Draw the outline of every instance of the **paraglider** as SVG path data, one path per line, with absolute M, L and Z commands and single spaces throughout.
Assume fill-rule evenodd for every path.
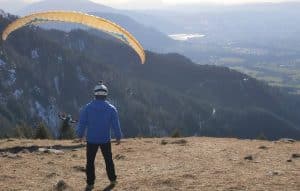
M 5 28 L 2 34 L 2 40 L 5 41 L 12 32 L 24 26 L 38 24 L 48 22 L 68 22 L 81 24 L 107 33 L 115 37 L 125 43 L 129 45 L 138 55 L 143 65 L 145 61 L 145 53 L 143 48 L 140 43 L 136 40 L 134 36 L 132 35 L 126 30 L 120 26 L 106 19 L 99 17 L 79 12 L 61 11 L 51 11 L 49 12 L 43 12 L 31 14 L 24 17 L 20 18 L 13 22 Z

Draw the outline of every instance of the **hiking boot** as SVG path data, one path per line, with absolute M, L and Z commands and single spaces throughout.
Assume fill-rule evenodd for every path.
M 94 185 L 87 185 L 85 189 L 85 191 L 92 191 L 94 189 Z

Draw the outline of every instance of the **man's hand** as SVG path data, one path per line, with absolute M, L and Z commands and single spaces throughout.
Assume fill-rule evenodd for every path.
M 116 140 L 116 145 L 120 145 L 121 144 L 121 140 L 116 139 L 118 140 Z

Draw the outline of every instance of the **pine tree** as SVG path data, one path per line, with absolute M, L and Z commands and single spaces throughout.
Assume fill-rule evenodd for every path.
M 22 127 L 18 125 L 17 124 L 14 130 L 14 137 L 19 138 L 24 138 L 24 135 L 22 131 Z
M 45 124 L 41 122 L 42 123 L 40 123 L 37 125 L 34 138 L 37 139 L 51 139 L 52 137 L 48 129 Z
M 179 129 L 175 129 L 172 134 L 171 137 L 173 138 L 177 138 L 181 137 L 180 132 L 180 130 Z
M 25 138 L 29 139 L 33 138 L 34 133 L 32 127 L 29 126 L 24 123 L 23 123 L 19 125 L 16 125 L 15 129 L 14 130 L 14 137 L 19 138 Z
M 260 133 L 257 137 L 258 140 L 268 140 L 264 133 L 265 132 L 260 132 Z

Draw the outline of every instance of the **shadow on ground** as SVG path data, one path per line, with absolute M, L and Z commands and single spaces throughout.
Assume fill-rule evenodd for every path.
M 10 153 L 17 154 L 24 151 L 27 151 L 31 153 L 36 152 L 38 152 L 39 148 L 55 149 L 58 150 L 72 150 L 81 148 L 85 147 L 85 144 L 80 144 L 76 145 L 72 145 L 68 146 L 58 145 L 50 146 L 46 147 L 34 145 L 32 146 L 27 146 L 25 147 L 19 146 L 8 148 L 0 149 L 0 153 Z
M 103 191 L 110 191 L 116 186 L 113 184 L 108 185 L 105 189 L 104 187 Z

